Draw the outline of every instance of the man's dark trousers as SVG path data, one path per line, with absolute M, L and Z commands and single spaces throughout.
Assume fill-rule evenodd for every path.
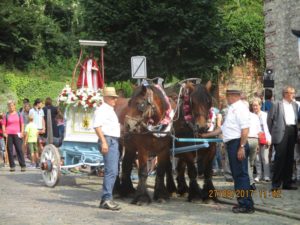
M 283 182 L 283 186 L 290 186 L 292 181 L 293 166 L 294 158 L 294 150 L 296 138 L 296 131 L 297 127 L 295 126 L 286 126 L 284 135 L 282 141 L 278 144 L 274 144 L 275 152 L 275 158 L 273 168 L 272 187 L 274 188 L 278 188 L 280 187 L 282 182 Z
M 245 146 L 245 153 L 246 157 L 242 161 L 238 160 L 237 155 L 238 150 L 240 145 L 240 139 L 234 139 L 226 143 L 226 147 L 228 154 L 229 162 L 232 174 L 232 176 L 234 180 L 234 185 L 236 193 L 236 196 L 240 207 L 251 208 L 253 208 L 254 203 L 253 202 L 252 197 L 252 193 L 250 190 L 250 183 L 248 171 L 248 163 L 249 147 L 248 142 Z M 244 197 L 241 197 L 241 196 L 243 192 Z

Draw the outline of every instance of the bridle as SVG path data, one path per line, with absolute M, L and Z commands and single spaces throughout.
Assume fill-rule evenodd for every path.
M 206 122 L 209 118 L 209 109 L 207 113 L 204 112 L 202 112 L 206 110 L 201 110 L 200 112 L 195 113 L 193 109 L 194 105 L 193 104 L 193 96 L 194 98 L 196 97 L 191 94 L 193 93 L 189 93 L 190 91 L 190 89 L 185 87 L 183 93 L 183 98 L 187 98 L 187 94 L 188 96 L 188 103 L 189 105 L 191 118 L 188 120 L 186 120 L 186 122 L 190 129 L 193 131 L 194 135 L 197 135 L 198 133 L 202 133 L 206 132 L 208 128 L 206 127 L 204 127 L 200 128 L 196 122 L 196 118 L 201 117 L 201 116 L 205 118 Z
M 142 116 L 141 120 L 143 121 L 147 121 L 147 123 L 152 123 L 154 122 L 153 118 L 154 114 L 155 116 L 156 108 L 153 102 L 153 91 L 147 85 L 146 88 L 146 94 L 142 102 L 140 102 L 137 106 L 138 111 L 142 112 Z

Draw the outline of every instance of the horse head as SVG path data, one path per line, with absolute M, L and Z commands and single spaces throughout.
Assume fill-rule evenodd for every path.
M 150 84 L 152 85 L 141 85 L 135 89 L 131 98 L 129 101 L 128 106 L 129 109 L 127 113 L 126 120 L 126 128 L 128 132 L 137 132 L 137 133 L 141 132 L 146 131 L 149 126 L 158 126 L 160 121 L 163 119 L 168 108 L 168 106 L 164 96 L 161 90 L 156 85 Z
M 208 127 L 207 126 L 210 114 L 210 109 L 212 106 L 212 98 L 209 92 L 208 86 L 204 86 L 200 84 L 195 84 L 188 82 L 183 89 L 182 98 L 183 96 L 183 104 L 182 108 L 185 120 L 188 124 L 195 134 L 200 133 L 207 131 Z

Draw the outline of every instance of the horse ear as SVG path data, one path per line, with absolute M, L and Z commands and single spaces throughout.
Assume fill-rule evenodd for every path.
M 145 95 L 147 91 L 147 86 L 143 85 L 141 86 L 142 88 L 142 94 Z
M 210 79 L 206 84 L 205 86 L 208 92 L 210 92 L 212 87 L 212 83 Z

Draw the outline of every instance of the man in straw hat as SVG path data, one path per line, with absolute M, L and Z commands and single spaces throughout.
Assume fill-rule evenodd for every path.
M 235 192 L 238 201 L 238 205 L 234 206 L 231 210 L 235 213 L 254 213 L 254 204 L 252 198 L 252 193 L 250 185 L 248 170 L 248 164 L 249 146 L 247 140 L 250 124 L 250 113 L 248 108 L 241 100 L 241 91 L 237 89 L 230 89 L 226 91 L 226 95 L 227 101 L 229 105 L 228 112 L 225 118 L 225 120 L 221 128 L 219 128 L 212 132 L 206 134 L 202 134 L 201 137 L 212 137 L 217 135 L 222 132 L 223 136 L 223 140 L 226 146 L 226 149 L 228 153 L 229 162 L 234 182 Z
M 118 173 L 119 151 L 118 140 L 120 136 L 120 125 L 116 114 L 114 108 L 118 95 L 117 95 L 114 87 L 105 87 L 103 91 L 104 102 L 101 106 L 97 108 L 94 114 L 93 126 L 99 139 L 99 149 L 103 155 L 104 159 L 104 174 L 102 194 L 100 205 L 99 207 L 104 209 L 115 210 L 120 210 L 120 206 L 112 200 L 113 198 L 112 192 L 116 178 Z

